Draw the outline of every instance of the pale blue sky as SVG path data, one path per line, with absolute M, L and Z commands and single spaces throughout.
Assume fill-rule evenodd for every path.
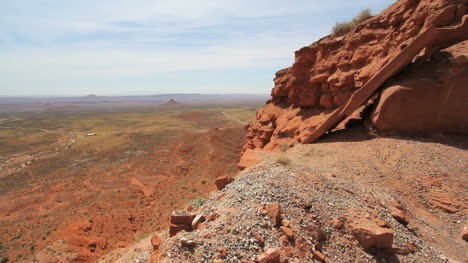
M 208 0 L 192 1 L 121 0 L 0 0 L 0 96 L 33 95 L 51 96 L 96 94 L 101 95 L 137 95 L 171 93 L 269 93 L 273 85 L 272 79 L 275 72 L 293 63 L 294 51 L 328 34 L 334 22 L 350 19 L 363 8 L 371 8 L 375 14 L 391 4 L 395 0 L 289 0 Z

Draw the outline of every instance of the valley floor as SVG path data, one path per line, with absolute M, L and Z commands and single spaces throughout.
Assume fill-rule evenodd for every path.
M 165 228 L 172 209 L 185 207 L 190 201 L 201 199 L 209 192 L 216 189 L 213 182 L 219 175 L 232 176 L 238 172 L 237 164 L 242 142 L 245 134 L 244 127 L 232 118 L 247 122 L 255 117 L 255 105 L 187 105 L 173 107 L 149 106 L 98 108 L 74 108 L 69 110 L 16 113 L 0 124 L 0 261 L 8 258 L 8 262 L 92 262 L 113 249 L 125 247 L 137 241 L 144 240 L 154 232 Z

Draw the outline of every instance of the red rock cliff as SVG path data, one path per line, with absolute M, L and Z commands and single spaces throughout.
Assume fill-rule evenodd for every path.
M 272 97 L 263 108 L 257 112 L 257 121 L 247 126 L 247 134 L 243 150 L 258 149 L 273 150 L 284 144 L 291 145 L 298 142 L 310 135 L 319 124 L 334 110 L 343 104 L 355 91 L 361 87 L 383 67 L 388 62 L 394 58 L 417 37 L 431 27 L 441 27 L 459 24 L 468 9 L 468 0 L 402 0 L 395 3 L 380 14 L 356 26 L 352 31 L 341 37 L 330 35 L 314 43 L 295 52 L 295 62 L 291 67 L 278 71 L 274 79 L 275 86 L 271 93 Z M 443 43 L 445 47 L 456 43 Z M 429 49 L 426 54 L 431 53 Z

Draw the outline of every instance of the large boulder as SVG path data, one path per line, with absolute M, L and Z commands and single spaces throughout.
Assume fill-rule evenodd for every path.
M 385 131 L 424 132 L 444 132 L 467 133 L 468 129 L 468 87 L 468 41 L 464 41 L 434 54 L 431 60 L 421 64 L 412 65 L 404 72 L 395 78 L 389 86 L 383 90 L 376 108 L 371 117 L 372 123 L 375 128 Z

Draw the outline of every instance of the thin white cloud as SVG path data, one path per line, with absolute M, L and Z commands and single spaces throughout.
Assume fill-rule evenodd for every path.
M 230 0 L 168 1 L 140 0 L 101 0 L 62 1 L 42 0 L 31 1 L 19 0 L 6 0 L 0 4 L 0 88 L 0 94 L 22 93 L 28 90 L 52 93 L 72 87 L 84 92 L 92 88 L 105 86 L 108 92 L 120 78 L 146 78 L 153 75 L 182 71 L 217 70 L 280 68 L 290 65 L 293 60 L 293 51 L 312 42 L 327 33 L 331 25 L 326 16 L 338 7 L 342 10 L 348 7 L 385 6 L 369 0 L 346 1 L 330 0 L 326 2 L 315 0 L 282 1 L 276 0 Z M 206 86 L 212 87 L 224 85 L 214 75 Z M 265 79 L 265 93 L 271 84 L 271 76 Z M 141 87 L 149 87 L 155 83 L 140 83 Z M 94 85 L 89 84 L 91 80 L 95 81 Z M 388 4 L 393 1 L 383 0 Z M 122 82 L 122 86 L 130 84 Z

